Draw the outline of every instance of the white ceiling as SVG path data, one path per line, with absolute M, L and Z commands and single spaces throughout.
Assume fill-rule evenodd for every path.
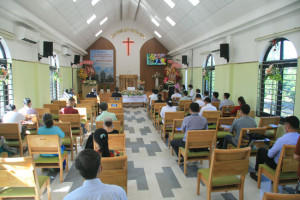
M 169 7 L 163 0 L 141 0 L 136 19 L 134 19 L 138 6 L 139 0 L 101 0 L 93 7 L 90 0 L 76 0 L 76 3 L 71 0 L 14 0 L 19 5 L 36 16 L 47 24 L 83 49 L 86 49 L 100 37 L 96 38 L 95 35 L 101 28 L 104 32 L 116 24 L 126 20 L 130 20 L 152 33 L 156 38 L 170 50 L 175 49 L 190 42 L 195 39 L 214 31 L 223 26 L 252 13 L 256 10 L 275 2 L 279 2 L 280 0 L 202 0 L 195 8 L 188 0 L 172 0 L 175 4 L 174 8 Z M 34 28 L 35 21 L 21 12 L 17 14 Z M 173 28 L 165 19 L 168 15 L 177 23 Z M 96 14 L 96 18 L 92 23 L 87 24 L 86 20 L 94 14 Z M 161 24 L 157 28 L 151 21 L 153 17 Z M 108 16 L 107 22 L 100 27 L 100 21 Z M 159 32 L 163 37 L 157 38 L 153 31 Z

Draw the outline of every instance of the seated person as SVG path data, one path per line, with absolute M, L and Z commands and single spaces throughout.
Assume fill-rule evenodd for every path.
M 206 91 L 205 90 L 203 99 L 204 101 L 208 96 L 209 98 L 209 93 L 210 92 Z
M 165 101 L 166 100 L 162 100 L 162 94 L 158 94 L 157 97 L 158 98 L 155 102 L 154 100 L 154 103 L 164 103 Z
M 182 100 L 191 100 L 190 96 L 189 98 L 188 96 L 188 92 L 187 91 L 183 91 L 183 97 L 180 98 L 179 103 L 181 99 Z
M 108 117 L 112 119 L 113 121 L 117 121 L 117 119 L 115 113 L 111 113 L 107 111 L 108 105 L 106 102 L 102 102 L 101 104 L 100 102 L 100 107 L 101 113 L 98 117 L 97 115 L 96 121 L 104 121 L 104 119 Z
M 171 95 L 171 99 L 175 98 L 182 97 L 182 96 L 179 91 L 179 89 L 176 89 L 174 94 Z
M 64 100 L 68 100 L 69 98 L 73 96 L 73 95 L 70 94 L 68 89 L 65 89 L 63 94 L 62 97 Z
M 205 105 L 205 106 L 201 108 L 199 115 L 202 116 L 203 112 L 206 111 L 217 111 L 217 108 L 211 104 L 211 100 L 210 97 L 208 97 L 204 99 Z
M 20 132 L 21 134 L 21 138 L 23 139 L 25 138 L 25 134 L 27 129 L 26 125 L 22 125 L 21 122 L 25 120 L 25 116 L 20 113 L 17 112 L 16 107 L 15 105 L 11 104 L 10 104 L 5 107 L 7 112 L 3 117 L 2 120 L 3 123 L 19 123 Z M 9 138 L 8 140 L 10 140 Z
M 179 147 L 185 147 L 187 132 L 190 130 L 208 130 L 208 124 L 206 118 L 199 116 L 199 107 L 198 103 L 194 102 L 193 101 L 190 105 L 190 115 L 184 118 L 181 128 L 182 132 L 185 133 L 184 138 L 179 140 L 173 140 L 171 141 L 171 145 L 175 152 L 178 158 L 178 153 Z M 203 150 L 208 150 L 206 149 L 199 149 L 200 151 Z
M 300 194 L 300 136 L 297 142 L 295 151 L 294 155 L 294 159 L 298 161 L 299 161 L 298 167 L 297 174 L 299 178 L 298 182 L 295 189 L 295 194 Z
M 278 138 L 273 146 L 268 150 L 264 148 L 262 148 L 258 149 L 256 160 L 255 168 L 255 172 L 250 172 L 250 177 L 255 180 L 257 181 L 257 176 L 256 172 L 258 171 L 259 165 L 259 164 L 263 164 L 265 163 L 270 167 L 273 169 L 276 169 L 280 156 L 282 149 L 283 145 L 296 145 L 299 138 L 299 119 L 295 116 L 290 116 L 285 118 L 285 123 L 284 130 L 285 128 L 285 133 L 282 137 Z
M 219 94 L 218 92 L 217 92 L 213 92 L 213 95 L 212 102 L 220 102 L 219 98 L 218 100 Z
M 86 98 L 96 98 L 98 96 L 98 92 L 97 94 L 95 87 L 94 89 L 93 87 L 92 92 L 88 93 L 86 96 Z
M 122 97 L 122 95 L 123 94 L 119 93 L 119 88 L 117 87 L 115 87 L 115 91 L 116 92 L 112 93 L 111 97 Z
M 97 148 L 97 152 L 101 154 L 101 157 L 110 157 L 119 156 L 119 152 L 111 150 L 109 150 L 108 141 L 108 134 L 106 130 L 101 128 L 98 129 L 93 133 L 94 139 L 97 145 L 96 150 Z
M 30 107 L 32 106 L 31 99 L 29 98 L 25 98 L 23 101 L 24 107 L 19 110 L 19 113 L 23 114 L 24 116 L 30 114 L 36 114 L 38 120 L 39 117 L 38 112 L 34 109 Z
M 186 88 L 184 84 L 182 84 L 181 87 L 181 95 L 183 95 L 183 91 L 186 91 Z
M 82 186 L 71 192 L 66 196 L 65 195 L 64 200 L 85 200 L 83 199 L 96 200 L 114 199 L 123 200 L 127 200 L 126 194 L 123 188 L 115 185 L 107 184 L 102 183 L 99 177 L 102 169 L 101 164 L 101 157 L 98 153 L 93 150 L 88 149 L 80 152 L 77 156 L 75 160 L 75 166 L 84 180 L 84 182 Z
M 199 107 L 205 106 L 205 103 L 202 99 L 201 94 L 196 94 L 195 101 L 195 102 L 199 104 Z
M 38 129 L 38 135 L 58 135 L 60 139 L 65 137 L 65 133 L 58 127 L 57 126 L 53 126 L 53 119 L 51 114 L 49 113 L 45 113 L 42 118 L 45 126 Z M 59 156 L 56 154 L 41 154 L 41 156 L 46 157 L 52 157 Z M 62 144 L 61 148 L 61 152 L 62 154 L 64 150 L 64 146 Z
M 240 114 L 241 116 L 242 117 L 235 120 L 234 120 L 230 128 L 224 128 L 224 131 L 229 131 L 230 133 L 234 133 L 235 131 L 235 137 L 231 135 L 226 135 L 224 138 L 223 145 L 223 149 L 227 149 L 228 144 L 231 144 L 235 146 L 236 147 L 238 143 L 241 129 L 244 128 L 256 128 L 257 126 L 255 121 L 252 117 L 248 116 L 248 115 L 250 111 L 250 107 L 248 104 L 244 104 L 241 108 Z
M 149 106 L 149 111 L 151 108 L 152 100 L 156 100 L 159 98 L 157 96 L 159 91 L 156 89 L 152 90 L 154 91 L 154 94 L 152 96 L 150 95 L 151 96 Z
M 107 134 L 119 134 L 119 131 L 114 129 L 113 125 L 113 121 L 112 119 L 108 117 L 109 118 L 105 118 L 103 123 L 104 127 L 103 125 L 104 129 L 109 133 Z
M 193 89 L 193 85 L 189 84 L 191 85 L 188 85 L 188 87 L 190 91 L 189 95 L 187 96 L 190 97 L 190 99 L 194 100 L 195 96 L 195 93 Z
M 232 110 L 230 114 L 232 115 L 236 115 L 238 110 L 240 110 L 241 106 L 245 104 L 246 104 L 245 100 L 241 95 L 238 99 L 238 102 L 239 106 L 237 106 Z
M 201 94 L 201 90 L 200 89 L 196 89 L 196 95 L 199 94 L 200 94 L 200 95 L 203 100 L 203 95 Z
M 225 106 L 234 105 L 234 103 L 228 99 L 230 96 L 230 94 L 228 93 L 224 93 L 224 100 L 221 101 L 219 106 L 219 110 L 222 110 L 222 107 Z
M 177 110 L 176 106 L 173 106 L 173 103 L 171 98 L 167 98 L 166 103 L 167 105 L 163 107 L 162 108 L 160 114 L 160 115 L 162 118 L 162 123 L 164 124 L 165 113 L 168 112 L 176 112 Z
M 74 90 L 71 88 L 70 87 L 69 93 L 71 96 L 75 95 Z

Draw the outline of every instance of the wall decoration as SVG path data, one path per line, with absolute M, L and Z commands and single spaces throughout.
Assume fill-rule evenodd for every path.
M 90 61 L 91 59 L 94 63 L 94 65 L 93 65 L 96 72 L 96 81 L 97 79 L 99 83 L 114 83 L 114 61 L 113 63 L 114 57 L 113 50 L 90 50 Z
M 113 38 L 118 35 L 122 33 L 129 32 L 137 34 L 137 35 L 143 39 L 144 39 L 146 38 L 144 34 L 135 29 L 125 28 L 123 29 L 121 29 L 117 31 L 112 34 L 111 33 L 111 38 Z
M 130 54 L 130 45 L 134 43 L 134 41 L 131 41 L 128 37 L 127 40 L 124 40 L 123 43 L 127 45 L 127 49 L 126 47 L 127 51 L 127 56 L 131 55 Z

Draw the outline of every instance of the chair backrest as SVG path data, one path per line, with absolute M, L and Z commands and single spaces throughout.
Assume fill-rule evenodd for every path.
M 120 114 L 124 113 L 124 109 L 123 108 L 111 107 L 112 108 L 108 108 L 108 112 L 115 113 L 115 114 L 118 113 L 122 113 Z
M 220 116 L 220 111 L 203 111 L 203 112 L 202 116 L 206 118 L 208 123 L 217 123 L 217 121 Z
M 38 195 L 39 193 L 39 185 L 37 181 L 37 177 L 34 166 L 32 157 L 16 157 L 14 158 L 0 158 L 0 186 L 1 188 L 10 187 L 34 187 L 35 189 L 35 194 Z
M 94 103 L 98 103 L 98 97 L 87 97 L 83 99 L 86 100 L 93 101 Z
M 186 144 L 185 148 L 187 149 L 204 148 L 210 148 L 210 150 L 212 150 L 214 142 L 215 142 L 216 132 L 215 130 L 191 130 L 187 132 Z
M 278 162 L 278 166 L 281 168 L 281 172 L 297 172 L 298 166 L 298 160 L 297 162 L 294 158 L 294 154 L 296 146 L 294 145 L 283 145 L 280 157 Z M 276 171 L 278 170 L 280 169 L 276 169 Z
M 125 142 L 125 134 L 109 134 L 108 137 L 108 145 L 110 150 L 119 151 L 124 152 L 124 156 L 125 154 L 125 147 L 126 149 Z
M 80 114 L 80 118 L 83 119 L 87 120 L 87 116 L 88 114 L 87 109 L 89 109 L 85 107 L 83 108 L 78 108 L 80 107 L 76 108 L 78 107 L 74 108 L 79 111 L 77 112 Z
M 0 123 L 0 136 L 2 136 L 6 139 L 19 139 L 17 140 L 21 141 L 21 136 L 20 132 L 19 123 Z
M 121 130 L 121 122 L 119 121 L 113 121 L 113 129 L 120 131 L 119 132 L 120 134 Z M 96 121 L 96 129 L 103 128 L 104 126 L 104 121 Z
M 122 122 L 120 123 L 123 124 L 124 122 L 124 113 L 116 113 L 117 122 L 118 121 Z
M 121 156 L 119 157 L 102 157 L 101 160 L 102 170 L 100 173 L 100 177 L 99 177 L 102 182 L 106 184 L 110 184 L 117 185 L 121 187 L 126 191 L 127 191 L 127 156 Z
M 248 133 L 248 135 L 251 134 L 256 134 L 265 135 L 266 133 L 266 128 L 242 128 L 240 132 L 239 140 L 238 143 L 237 148 L 241 148 L 242 145 L 246 145 L 250 142 L 248 141 L 244 142 L 243 139 Z
M 161 114 L 160 113 L 160 112 L 162 108 L 162 107 L 166 106 L 166 103 L 155 103 L 154 106 L 154 110 L 153 115 L 155 115 L 155 113 Z
M 114 103 L 108 103 L 108 108 L 112 107 L 117 108 L 122 108 L 123 106 L 123 104 L 121 103 L 116 103 L 118 102 Z
M 264 193 L 263 200 L 299 200 L 300 198 L 300 194 L 286 194 L 270 193 Z
M 39 116 L 40 121 L 45 113 L 50 113 L 50 108 L 35 108 L 35 109 L 37 112 Z
M 174 104 L 178 104 L 181 97 L 176 97 L 172 98 L 173 105 Z
M 230 114 L 236 106 L 232 105 L 227 105 L 229 106 L 223 106 L 222 109 L 221 115 L 222 117 L 226 116 L 230 116 Z
M 80 103 L 85 104 L 90 104 L 94 106 L 97 105 L 97 101 L 95 98 L 95 101 L 92 97 L 91 99 L 87 98 L 85 99 L 80 101 Z
M 173 125 L 173 120 L 176 119 L 184 119 L 184 112 L 182 111 L 179 111 L 175 112 L 166 112 L 165 114 L 164 125 Z
M 70 122 L 71 124 L 71 128 L 77 128 L 81 127 L 80 120 L 80 114 L 60 114 L 59 117 L 59 121 L 62 122 Z
M 270 125 L 268 124 L 272 124 L 279 125 L 280 121 L 280 117 L 279 116 L 277 117 L 261 117 L 259 123 L 258 127 L 266 127 Z
M 57 135 L 28 135 L 27 137 L 28 143 L 28 148 L 30 157 L 31 156 L 35 154 L 58 154 L 60 159 L 61 157 L 60 145 L 59 136 Z
M 220 104 L 220 102 L 212 102 L 210 103 L 218 109 Z
M 234 120 L 238 118 L 235 117 L 219 117 L 217 121 L 217 131 L 223 130 L 221 127 L 221 125 L 229 125 L 231 126 Z
M 72 138 L 71 123 L 69 122 L 54 122 L 54 126 L 58 126 L 65 134 L 65 138 Z
M 180 100 L 179 103 L 179 110 L 183 110 L 186 111 L 186 109 L 189 109 L 190 104 L 194 101 L 190 100 Z
M 53 100 L 53 104 L 55 104 L 59 105 L 59 109 L 61 109 L 65 107 L 66 107 L 67 104 L 65 100 L 63 101 L 64 100 L 59 101 L 61 100 Z
M 251 110 L 248 115 L 249 116 L 253 118 L 255 118 L 255 111 L 253 110 Z M 241 116 L 239 111 L 237 111 L 236 116 L 238 118 L 243 117 Z
M 50 109 L 50 113 L 53 114 L 59 114 L 59 105 L 55 104 L 44 104 L 44 108 L 49 108 Z
M 174 119 L 173 122 L 172 132 L 174 133 L 175 132 L 180 132 L 176 130 L 178 129 L 176 128 L 181 128 L 183 120 L 184 119 Z
M 110 103 L 123 103 L 123 101 L 122 97 L 110 97 L 109 102 Z
M 32 124 L 27 124 L 26 127 L 27 125 L 27 129 L 37 129 L 38 131 L 39 125 L 39 120 L 36 115 L 37 114 L 29 114 L 25 115 L 26 120 L 27 119 L 30 119 L 31 123 Z
M 209 181 L 211 185 L 212 183 L 212 178 L 217 177 L 227 176 L 238 175 L 244 176 L 248 173 L 249 161 L 249 159 L 251 150 L 250 146 L 246 148 L 236 149 L 229 149 L 223 150 L 219 149 L 215 149 L 213 153 L 211 166 L 210 169 Z

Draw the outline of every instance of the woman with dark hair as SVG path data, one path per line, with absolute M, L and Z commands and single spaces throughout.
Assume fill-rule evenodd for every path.
M 63 138 L 65 137 L 65 133 L 58 127 L 57 126 L 53 126 L 53 119 L 51 114 L 49 113 L 45 113 L 42 118 L 43 122 L 45 126 L 38 129 L 38 135 L 57 135 L 61 138 Z M 51 157 L 58 156 L 57 154 L 41 154 L 41 156 L 47 157 Z M 62 144 L 61 148 L 61 152 L 62 154 L 64 150 L 64 146 Z
M 182 84 L 181 87 L 181 95 L 183 95 L 183 91 L 186 91 L 186 88 L 184 84 Z
M 244 97 L 240 96 L 238 99 L 238 102 L 239 106 L 237 106 L 232 110 L 230 114 L 232 115 L 236 115 L 237 113 L 237 111 L 241 109 L 241 106 L 246 104 Z
M 177 111 L 176 106 L 173 106 L 173 103 L 171 98 L 167 98 L 166 101 L 167 106 L 166 104 L 166 106 L 162 107 L 160 114 L 160 115 L 162 118 L 162 123 L 164 124 L 165 113 L 168 112 L 175 112 Z
M 108 134 L 106 130 L 102 128 L 100 128 L 96 130 L 93 135 L 94 137 L 94 139 L 98 147 L 96 147 L 97 151 L 101 154 L 101 157 L 110 157 L 119 156 L 119 152 L 115 151 L 109 150 L 108 141 Z

